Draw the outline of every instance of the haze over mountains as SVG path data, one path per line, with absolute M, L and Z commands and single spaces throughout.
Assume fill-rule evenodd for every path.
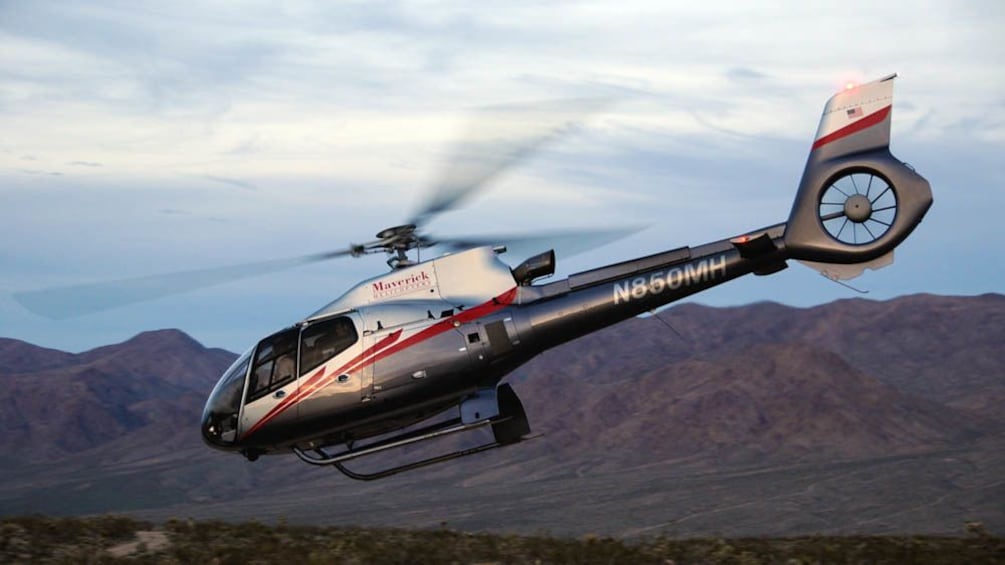
M 132 511 L 153 518 L 180 516 L 271 519 L 281 514 L 296 521 L 434 527 L 443 521 L 460 528 L 568 533 L 653 534 L 746 534 L 960 532 L 964 520 L 981 520 L 994 532 L 1005 530 L 1003 471 L 1005 438 L 1005 296 L 949 297 L 918 295 L 882 302 L 853 299 L 802 310 L 766 302 L 732 309 L 683 304 L 651 317 L 631 320 L 546 353 L 510 376 L 539 438 L 519 445 L 375 483 L 355 483 L 330 470 L 307 467 L 293 457 L 268 457 L 254 463 L 204 447 L 197 430 L 204 398 L 235 354 L 204 347 L 176 329 L 146 332 L 124 342 L 74 355 L 0 337 L 1 424 L 0 513 L 82 513 Z

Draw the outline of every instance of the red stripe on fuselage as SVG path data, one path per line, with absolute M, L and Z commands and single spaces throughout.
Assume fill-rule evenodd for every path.
M 816 140 L 812 147 L 812 151 L 837 140 L 871 127 L 880 123 L 889 115 L 891 108 L 889 105 L 848 125 L 822 137 Z
M 517 290 L 515 287 L 509 291 L 487 302 L 442 320 L 423 330 L 367 360 L 367 364 L 370 364 L 450 330 L 459 325 L 470 322 L 495 312 L 511 304 L 515 298 Z
M 395 343 L 401 336 L 402 330 L 396 330 L 359 355 L 348 362 L 337 370 L 327 373 L 323 367 L 304 382 L 297 392 L 284 399 L 241 436 L 242 440 L 246 438 L 293 405 L 309 397 L 335 380 L 339 375 L 356 371 L 407 348 L 432 338 L 462 324 L 470 322 L 495 312 L 511 304 L 516 296 L 518 288 L 515 287 L 491 300 L 442 320 L 420 331 L 399 343 Z

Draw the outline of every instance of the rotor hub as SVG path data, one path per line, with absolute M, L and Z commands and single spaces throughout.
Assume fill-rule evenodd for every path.
M 405 224 L 384 229 L 377 233 L 376 237 L 381 240 L 387 240 L 410 239 L 413 235 L 416 229 L 416 224 Z
M 860 194 L 855 194 L 848 198 L 844 204 L 844 212 L 846 217 L 853 222 L 859 223 L 863 223 L 871 217 L 872 213 L 872 204 L 867 196 Z

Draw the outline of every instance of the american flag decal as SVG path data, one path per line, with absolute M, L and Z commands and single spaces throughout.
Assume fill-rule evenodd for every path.
M 860 106 L 852 109 L 848 109 L 846 112 L 849 119 L 852 119 L 862 117 L 864 114 Z

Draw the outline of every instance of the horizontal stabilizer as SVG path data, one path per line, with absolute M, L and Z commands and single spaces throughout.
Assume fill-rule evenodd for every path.
M 810 268 L 819 272 L 824 276 L 833 281 L 841 281 L 853 279 L 861 275 L 866 269 L 877 270 L 890 265 L 894 262 L 894 250 L 880 257 L 864 263 L 846 264 L 840 264 L 824 263 L 801 260 L 799 262 Z

